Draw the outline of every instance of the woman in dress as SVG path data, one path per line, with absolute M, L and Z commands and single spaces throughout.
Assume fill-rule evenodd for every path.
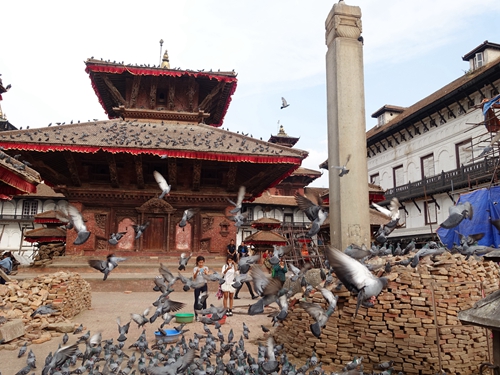
M 225 282 L 221 286 L 223 293 L 223 307 L 227 310 L 226 315 L 231 316 L 233 315 L 232 311 L 233 307 L 234 294 L 236 290 L 232 285 L 234 281 L 236 274 L 236 266 L 233 258 L 231 255 L 227 255 L 226 263 L 222 269 L 222 273 L 224 277 Z

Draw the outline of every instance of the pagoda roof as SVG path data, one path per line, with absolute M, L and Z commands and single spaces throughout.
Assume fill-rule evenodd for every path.
M 481 300 L 475 303 L 473 307 L 459 312 L 458 315 L 459 320 L 464 324 L 470 324 L 491 329 L 498 330 L 500 329 L 500 290 L 497 290 Z
M 37 223 L 43 223 L 41 224 L 48 223 L 57 223 L 61 225 L 65 224 L 58 219 L 55 210 L 49 210 L 36 214 L 34 217 L 34 222 Z
M 282 221 L 274 218 L 263 217 L 261 218 L 253 221 L 251 224 L 252 227 L 257 228 L 264 230 L 267 230 L 264 228 L 269 228 L 268 230 L 281 227 Z
M 122 113 L 120 109 L 122 99 L 126 97 L 126 81 L 131 78 L 140 76 L 174 78 L 179 80 L 186 79 L 194 79 L 198 85 L 199 91 L 198 99 L 201 107 L 196 110 L 210 114 L 204 121 L 208 124 L 217 127 L 221 126 L 237 84 L 236 72 L 221 72 L 197 71 L 133 65 L 92 59 L 88 59 L 85 63 L 87 72 L 90 77 L 93 88 L 104 110 L 110 119 L 121 117 Z M 157 116 L 168 115 L 168 110 L 145 110 L 139 112 L 148 117 L 153 116 L 155 111 Z M 185 112 L 184 116 L 197 115 L 197 113 Z
M 10 156 L 2 151 L 0 151 L 0 199 L 11 199 L 12 196 L 17 195 L 22 195 L 28 193 L 36 192 L 36 186 L 43 181 L 42 180 L 39 173 L 15 158 Z
M 43 228 L 38 228 L 28 231 L 26 231 L 24 235 L 25 237 L 24 239 L 29 242 L 50 242 L 59 241 L 63 242 L 66 241 L 66 230 L 60 227 L 41 227 Z
M 304 175 L 316 178 L 320 177 L 323 174 L 319 171 L 318 171 L 302 167 L 299 167 L 293 172 L 291 176 L 300 175 Z
M 282 236 L 276 232 L 270 231 L 259 231 L 245 238 L 244 241 L 246 244 L 263 245 L 281 245 L 283 246 L 287 244 L 287 238 Z
M 171 121 L 107 120 L 101 121 L 70 124 L 56 126 L 0 132 L 0 146 L 13 154 L 19 151 L 44 175 L 44 179 L 54 185 L 71 185 L 71 181 L 67 159 L 68 153 L 86 154 L 105 162 L 108 154 L 129 154 L 133 156 L 141 156 L 183 159 L 194 159 L 206 161 L 244 163 L 247 170 L 238 168 L 238 178 L 243 183 L 253 180 L 246 189 L 249 195 L 258 196 L 267 188 L 274 186 L 296 170 L 308 153 L 304 151 L 274 144 L 247 136 L 211 126 L 197 123 L 179 123 Z M 35 171 L 28 169 L 15 172 L 30 177 Z M 255 174 L 263 173 L 263 165 L 267 165 L 265 174 L 266 178 L 262 177 L 257 181 Z M 1 166 L 6 161 L 0 161 Z M 35 175 L 40 181 L 40 175 Z

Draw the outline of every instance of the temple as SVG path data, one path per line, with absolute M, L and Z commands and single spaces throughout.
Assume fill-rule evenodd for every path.
M 0 132 L 0 145 L 9 154 L 20 154 L 22 159 L 28 161 L 47 183 L 81 211 L 91 236 L 83 245 L 72 245 L 77 233 L 73 230 L 67 230 L 66 254 L 84 255 L 113 253 L 129 255 L 158 255 L 162 253 L 172 255 L 184 251 L 221 253 L 231 238 L 236 238 L 237 229 L 230 219 L 228 198 L 235 201 L 240 185 L 246 186 L 246 200 L 251 201 L 292 174 L 307 156 L 307 152 L 278 143 L 267 142 L 220 128 L 237 84 L 236 74 L 232 72 L 211 72 L 171 69 L 167 63 L 160 67 L 139 66 L 89 59 L 86 66 L 92 86 L 109 120 L 64 124 L 42 128 Z M 153 175 L 154 170 L 160 172 L 171 186 L 171 192 L 162 199 L 157 198 L 162 193 Z M 197 212 L 183 229 L 178 226 L 184 210 L 189 208 Z M 149 226 L 139 239 L 135 239 L 133 225 L 149 222 Z M 127 232 L 116 246 L 108 244 L 109 235 L 116 232 Z

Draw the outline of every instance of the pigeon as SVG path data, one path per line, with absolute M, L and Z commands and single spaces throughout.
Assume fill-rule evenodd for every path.
M 473 206 L 468 202 L 464 202 L 466 203 L 454 205 L 449 208 L 449 216 L 444 222 L 439 225 L 446 229 L 450 229 L 456 227 L 466 218 L 470 220 L 473 218 Z
M 283 109 L 289 106 L 289 105 L 284 97 L 281 98 L 282 102 L 281 109 Z
M 143 233 L 148 226 L 149 226 L 150 222 L 148 220 L 147 222 L 141 225 L 132 225 L 136 234 L 135 239 L 136 239 L 140 238 Z
M 83 324 L 81 324 L 73 331 L 73 335 L 75 335 L 81 333 L 83 330 L 84 329 Z
M 150 309 L 148 308 L 145 310 L 144 311 L 142 315 L 141 315 L 133 313 L 130 314 L 133 321 L 137 323 L 138 324 L 138 328 L 145 325 L 150 320 L 145 317 L 149 314 Z
M 73 345 L 62 347 L 57 350 L 53 355 L 51 359 L 48 364 L 47 363 L 42 371 L 42 375 L 50 375 L 51 371 L 63 365 L 67 360 L 69 358 L 75 354 L 78 348 L 78 344 L 73 344 Z
M 308 218 L 312 222 L 312 226 L 306 235 L 306 237 L 312 237 L 318 233 L 322 225 L 328 216 L 328 213 L 321 206 L 314 203 L 306 197 L 296 193 L 295 195 L 295 199 L 300 210 L 303 211 Z
M 379 243 L 382 244 L 387 241 L 387 236 L 397 227 L 400 218 L 399 209 L 400 204 L 398 199 L 394 196 L 391 200 L 389 209 L 382 207 L 375 203 L 371 204 L 379 211 L 387 216 L 390 220 L 387 224 L 381 225 L 378 231 L 374 235 L 375 240 Z
M 112 233 L 108 241 L 111 245 L 117 245 L 119 240 L 128 232 L 119 232 L 117 233 Z
M 88 264 L 93 268 L 103 273 L 104 275 L 103 280 L 104 282 L 107 278 L 109 274 L 114 268 L 118 267 L 118 263 L 122 261 L 124 261 L 128 258 L 123 258 L 114 256 L 114 254 L 110 254 L 107 256 L 107 260 L 88 260 Z
M 190 254 L 188 257 L 185 252 L 180 255 L 179 261 L 179 265 L 178 270 L 181 271 L 186 269 L 187 264 L 193 253 L 190 253 Z
M 230 213 L 235 214 L 239 212 L 241 212 L 242 204 L 244 198 L 246 193 L 246 189 L 245 186 L 240 186 L 238 193 L 237 200 L 238 201 L 234 202 L 228 198 L 225 198 L 236 208 L 231 209 L 230 212 Z
M 158 198 L 161 199 L 163 199 L 165 195 L 168 195 L 171 189 L 171 185 L 168 185 L 167 181 L 165 179 L 159 172 L 155 171 L 153 172 L 154 176 L 154 177 L 159 186 L 162 191 L 162 192 Z
M 86 242 L 90 236 L 90 231 L 88 231 L 81 213 L 75 206 L 69 204 L 65 201 L 62 201 L 57 204 L 56 209 L 56 217 L 62 221 L 68 223 L 77 233 L 77 237 L 73 243 L 75 245 L 80 245 Z
M 172 375 L 184 373 L 185 370 L 187 370 L 195 358 L 195 349 L 188 349 L 183 356 L 179 356 L 174 362 L 166 364 L 165 366 L 156 366 L 158 367 L 150 366 L 147 369 L 147 375 Z
M 270 374 L 278 370 L 280 362 L 276 360 L 274 352 L 274 340 L 272 336 L 269 336 L 267 342 L 267 347 L 266 354 L 267 360 L 260 364 L 262 369 L 266 374 Z
M 123 325 L 121 325 L 121 323 L 120 316 L 119 318 L 118 316 L 116 321 L 118 326 L 119 337 L 116 339 L 120 342 L 122 342 L 126 340 L 127 339 L 126 334 L 128 334 L 128 332 L 130 325 L 131 321 Z
M 339 176 L 341 177 L 349 173 L 349 169 L 347 169 L 347 165 L 350 160 L 351 156 L 351 154 L 348 154 L 346 162 L 343 166 L 331 166 L 331 168 L 338 169 L 340 170 Z
M 58 312 L 58 310 L 54 309 L 53 310 L 52 304 L 47 304 L 49 305 L 44 305 L 39 307 L 30 315 L 31 317 L 32 318 L 38 314 L 41 315 L 50 315 Z
M 18 352 L 18 353 L 17 357 L 19 358 L 25 354 L 27 350 L 27 342 L 25 342 L 20 348 Z
M 185 227 L 188 221 L 195 215 L 196 211 L 197 210 L 191 209 L 187 209 L 185 210 L 184 210 L 182 218 L 178 226 L 182 228 Z
M 168 283 L 167 288 L 170 289 L 178 279 L 178 277 L 174 276 L 168 268 L 167 266 L 166 266 L 162 263 L 160 263 L 159 271 L 166 283 Z M 162 293 L 164 293 L 163 290 Z
M 377 278 L 362 264 L 356 260 L 350 257 L 346 254 L 332 247 L 328 247 L 325 251 L 330 265 L 333 269 L 338 278 L 348 290 L 357 294 L 357 304 L 354 319 L 362 303 L 366 306 L 370 299 L 374 298 L 379 295 L 382 289 L 386 287 L 388 283 L 388 279 L 384 277 Z

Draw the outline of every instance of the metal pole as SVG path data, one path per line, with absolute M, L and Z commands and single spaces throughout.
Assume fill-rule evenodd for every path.
M 160 44 L 160 52 L 159 63 L 159 67 L 161 67 L 162 61 L 162 46 L 164 41 L 163 40 L 162 38 L 159 42 Z

